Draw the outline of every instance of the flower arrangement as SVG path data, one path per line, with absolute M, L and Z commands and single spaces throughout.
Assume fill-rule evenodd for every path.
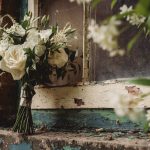
M 6 15 L 1 18 L 1 23 L 5 17 L 9 17 L 12 22 L 12 26 L 8 27 L 5 25 L 0 27 L 0 69 L 7 72 L 11 74 L 14 80 L 20 80 L 21 82 L 22 90 L 20 106 L 18 112 L 16 121 L 13 130 L 16 132 L 28 134 L 32 134 L 34 130 L 33 129 L 33 124 L 31 112 L 31 108 L 32 98 L 35 94 L 34 87 L 36 85 L 49 83 L 51 82 L 49 76 L 52 72 L 53 69 L 56 69 L 57 77 L 64 77 L 67 71 L 68 66 L 75 68 L 72 63 L 75 58 L 75 51 L 70 49 L 68 43 L 70 39 L 74 37 L 73 35 L 76 29 L 72 29 L 71 25 L 68 22 L 63 29 L 60 29 L 58 25 L 52 26 L 49 25 L 49 16 L 44 16 L 41 18 L 36 18 L 32 17 L 32 13 L 28 12 L 25 16 L 21 24 L 17 23 L 10 15 Z M 38 22 L 38 27 L 35 27 L 35 22 L 39 21 Z

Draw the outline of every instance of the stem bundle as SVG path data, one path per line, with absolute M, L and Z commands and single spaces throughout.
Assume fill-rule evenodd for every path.
M 32 98 L 34 94 L 35 94 L 34 89 L 27 85 L 26 84 L 23 88 L 22 92 L 22 96 L 20 104 L 17 115 L 16 121 L 14 125 L 13 130 L 15 132 L 26 134 L 28 135 L 33 134 L 34 131 L 33 126 L 33 122 L 32 118 L 31 109 Z
M 33 134 L 33 123 L 31 111 L 31 104 L 30 107 L 24 106 L 20 106 L 18 112 L 15 124 L 14 123 L 13 131 L 15 132 L 27 134 Z

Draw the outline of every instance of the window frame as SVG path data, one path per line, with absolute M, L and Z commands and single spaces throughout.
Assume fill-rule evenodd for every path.
M 125 86 L 134 86 L 134 84 L 130 84 L 126 83 L 126 80 L 120 80 L 122 79 L 114 80 L 108 80 L 97 83 L 95 82 L 90 83 L 90 71 L 91 67 L 89 62 L 91 58 L 90 55 L 91 45 L 91 41 L 87 38 L 88 30 L 88 25 L 91 14 L 91 9 L 90 5 L 86 4 L 84 5 L 83 6 L 83 70 L 82 83 L 78 84 L 79 85 L 72 87 L 74 86 L 54 87 L 55 88 L 37 87 L 35 89 L 37 94 L 33 97 L 32 109 L 58 109 L 62 108 L 69 109 L 85 109 L 97 108 L 101 109 L 106 108 L 106 109 L 110 108 L 114 108 L 110 102 L 110 93 L 115 93 L 117 90 L 117 93 L 127 94 L 127 91 L 125 90 Z M 28 11 L 30 11 L 34 14 L 32 15 L 36 17 L 38 16 L 38 12 L 39 6 L 38 7 L 39 1 L 37 0 L 28 0 Z M 150 107 L 149 98 L 148 96 L 148 99 L 141 104 L 141 107 L 146 106 L 146 107 Z M 149 91 L 149 87 L 137 86 L 138 87 L 143 91 L 141 92 L 145 92 Z M 80 101 L 81 106 L 76 103 L 76 99 L 79 103 Z

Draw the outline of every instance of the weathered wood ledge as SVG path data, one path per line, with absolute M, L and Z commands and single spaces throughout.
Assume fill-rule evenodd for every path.
M 118 132 L 112 133 L 107 133 L 98 131 L 95 133 L 79 133 L 59 132 L 49 132 L 26 137 L 21 135 L 16 134 L 9 131 L 0 130 L 0 149 L 5 150 L 9 149 L 10 150 L 39 150 L 43 149 L 48 150 L 150 150 L 150 137 L 148 134 L 140 133 L 131 133 L 133 132 L 123 133 Z

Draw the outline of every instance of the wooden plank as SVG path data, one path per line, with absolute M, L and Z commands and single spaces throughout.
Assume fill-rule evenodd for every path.
M 38 87 L 34 90 L 36 90 L 36 94 L 33 98 L 32 108 L 35 109 L 55 109 L 59 108 L 72 109 L 91 108 L 114 108 L 114 107 L 111 102 L 111 99 L 119 93 L 120 94 L 128 94 L 127 89 L 126 91 L 125 86 L 134 86 L 134 84 L 129 84 L 125 82 L 119 82 L 115 80 L 111 80 L 111 81 L 100 83 L 102 84 L 89 85 L 61 87 L 50 88 L 44 87 Z M 149 99 L 150 97 L 147 97 L 144 102 L 142 102 L 140 106 L 143 107 L 150 107 L 150 103 Z M 136 86 L 141 89 L 142 92 L 149 92 L 149 87 L 140 86 Z
M 50 110 L 32 110 L 32 114 L 34 123 L 36 127 L 39 127 L 43 125 L 46 125 L 49 130 L 53 130 L 60 131 L 64 130 L 67 131 L 71 131 L 71 132 L 79 130 L 89 131 L 92 129 L 97 129 L 102 128 L 106 131 L 117 131 L 136 130 L 142 130 L 144 125 L 144 118 L 142 121 L 138 121 L 141 123 L 133 123 L 126 118 L 119 118 L 117 117 L 112 109 L 92 109 L 72 110 L 74 109 L 66 110 L 63 109 L 59 110 L 52 110 L 48 109 Z

